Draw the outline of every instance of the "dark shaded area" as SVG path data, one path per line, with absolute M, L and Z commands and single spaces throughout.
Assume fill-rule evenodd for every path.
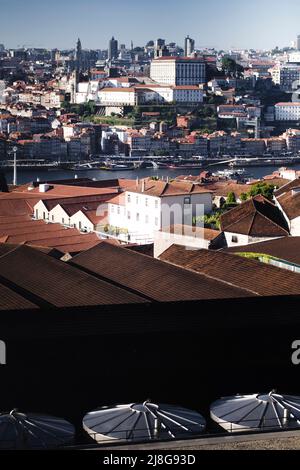
M 1 339 L 7 342 L 7 365 L 0 368 L 2 388 L 1 399 L 1 408 L 6 411 L 18 406 L 19 410 L 44 412 L 67 418 L 78 426 L 78 438 L 82 439 L 81 420 L 85 413 L 100 406 L 143 401 L 149 398 L 155 401 L 182 405 L 196 410 L 209 418 L 209 404 L 217 398 L 238 393 L 255 393 L 268 392 L 275 388 L 282 393 L 300 394 L 300 388 L 296 378 L 298 369 L 291 363 L 292 343 L 300 334 L 299 298 L 257 299 L 176 303 L 147 306 L 100 307 L 73 309 L 66 309 L 1 313 Z

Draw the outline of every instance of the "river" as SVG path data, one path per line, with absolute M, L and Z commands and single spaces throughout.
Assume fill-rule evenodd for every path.
M 199 169 L 190 170 L 178 169 L 174 170 L 170 169 L 138 169 L 140 170 L 118 171 L 102 171 L 96 170 L 80 171 L 52 170 L 30 171 L 18 170 L 18 184 L 23 184 L 35 181 L 42 181 L 49 182 L 62 179 L 73 179 L 76 175 L 80 178 L 86 177 L 92 179 L 100 180 L 121 178 L 132 179 L 150 177 L 155 177 L 174 178 L 181 175 L 191 175 L 195 176 L 200 174 L 201 170 Z M 246 168 L 247 174 L 253 178 L 258 179 L 271 174 L 278 169 L 278 166 L 271 167 L 267 166 L 265 167 L 254 167 Z M 12 170 L 6 170 L 5 173 L 8 183 L 11 184 L 13 180 L 13 174 Z M 219 167 L 215 166 L 209 170 L 215 172 L 219 170 L 224 170 L 224 167 Z M 293 169 L 300 170 L 300 164 L 292 167 Z

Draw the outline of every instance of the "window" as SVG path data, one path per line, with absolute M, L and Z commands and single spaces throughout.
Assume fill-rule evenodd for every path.
M 37 220 L 39 216 L 39 212 L 37 209 L 35 214 L 36 218 Z
M 191 203 L 191 197 L 185 197 L 184 200 L 184 204 L 186 205 L 190 205 Z
M 238 237 L 236 236 L 232 236 L 232 243 L 238 243 Z
M 63 217 L 62 219 L 62 223 L 64 226 L 65 223 L 65 219 Z
M 155 209 L 158 209 L 158 200 L 156 200 L 155 203 Z
M 149 217 L 147 214 L 145 218 L 145 223 L 148 224 L 149 224 Z
M 120 215 L 120 207 L 118 205 L 117 210 L 117 214 Z
M 131 218 L 131 214 L 128 210 L 127 217 L 129 221 Z
M 139 203 L 139 197 L 136 197 L 136 205 L 140 204 Z
M 145 206 L 148 207 L 148 202 L 149 202 L 147 197 L 145 200 Z
M 46 214 L 47 213 L 43 212 L 43 217 L 44 221 L 46 218 Z
M 111 213 L 114 213 L 114 206 L 111 206 Z
M 159 226 L 159 220 L 156 216 L 155 221 L 155 225 L 158 226 Z
M 138 212 L 136 215 L 136 221 L 139 222 L 140 220 L 140 215 Z
M 129 193 L 127 197 L 127 202 L 130 203 L 131 203 L 131 196 Z
M 79 225 L 79 230 L 83 229 L 82 228 L 82 222 L 80 220 Z
M 52 215 L 52 222 L 54 222 L 54 215 Z

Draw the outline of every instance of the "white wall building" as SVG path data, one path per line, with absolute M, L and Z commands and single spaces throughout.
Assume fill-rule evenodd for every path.
M 300 120 L 300 102 L 291 102 L 287 103 L 279 103 L 275 105 L 275 119 L 278 121 L 296 121 Z
M 206 82 L 206 65 L 204 61 L 198 58 L 163 57 L 161 57 L 152 61 L 150 75 L 152 80 L 156 81 L 158 83 L 176 86 L 189 85 L 198 85 Z
M 104 106 L 135 106 L 137 103 L 137 94 L 135 88 L 128 88 L 122 87 L 120 88 L 104 88 L 99 91 L 97 99 L 97 104 Z
M 122 240 L 140 244 L 153 243 L 155 232 L 159 231 L 164 227 L 168 227 L 179 224 L 192 225 L 192 216 L 212 212 L 212 195 L 210 191 L 202 189 L 194 185 L 183 183 L 167 183 L 160 181 L 145 180 L 138 184 L 136 190 L 127 191 L 108 202 L 108 222 L 111 228 L 117 232 Z

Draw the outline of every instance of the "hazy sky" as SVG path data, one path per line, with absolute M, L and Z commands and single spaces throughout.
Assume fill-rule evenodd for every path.
M 23 46 L 27 47 L 68 48 L 73 47 L 79 35 L 84 48 L 106 48 L 108 40 L 113 34 L 122 43 L 129 45 L 132 39 L 135 45 L 144 45 L 148 40 L 163 37 L 169 42 L 176 42 L 182 46 L 185 35 L 190 34 L 196 41 L 196 47 L 204 46 L 220 48 L 270 48 L 288 45 L 300 34 L 300 0 L 286 0 L 282 2 L 278 0 L 216 0 L 212 1 L 202 0 L 55 0 L 48 1 L 39 0 L 0 0 L 0 42 L 9 47 Z

